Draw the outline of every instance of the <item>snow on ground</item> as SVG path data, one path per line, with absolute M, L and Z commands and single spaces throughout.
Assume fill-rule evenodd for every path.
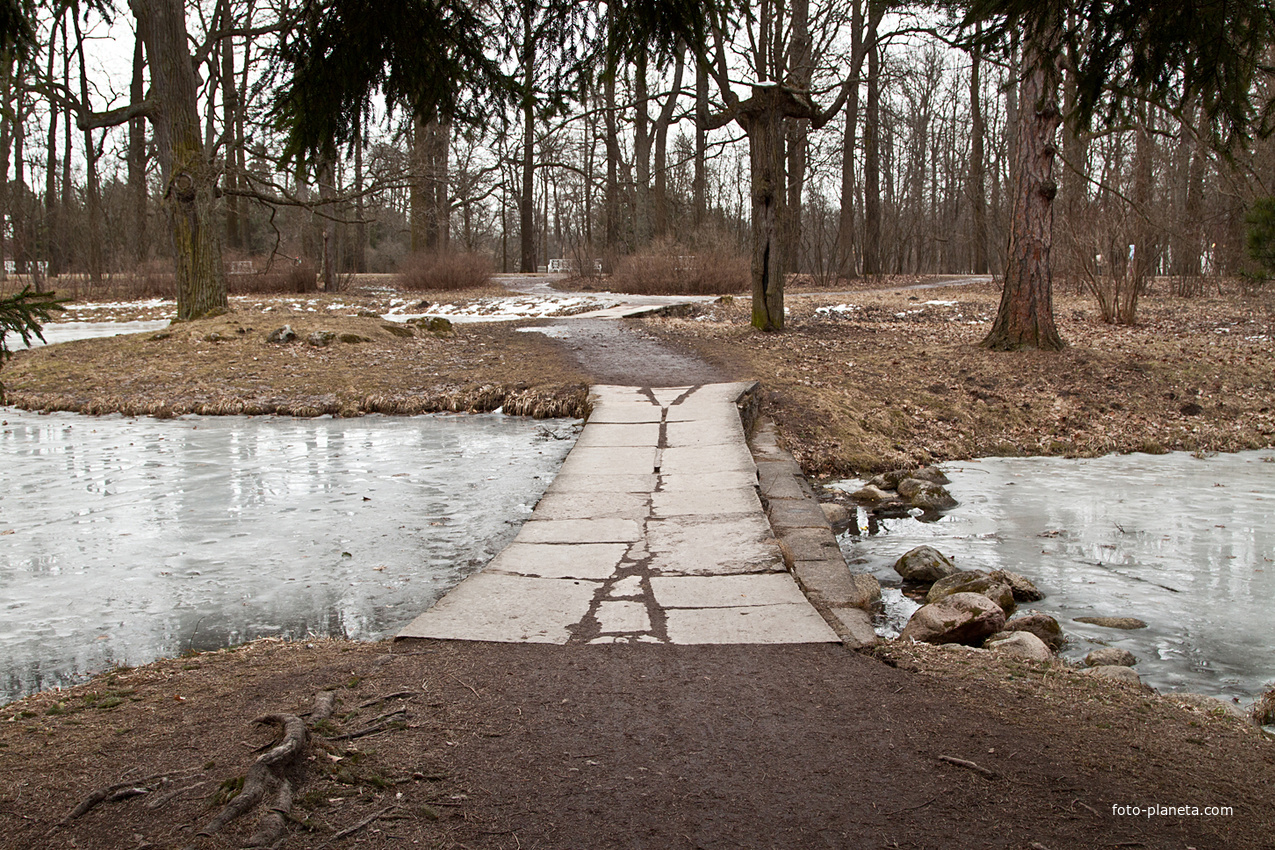
M 590 295 L 582 296 L 544 297 L 528 295 L 482 299 L 465 304 L 432 304 L 423 312 L 419 312 L 419 306 L 397 299 L 382 317 L 389 321 L 403 322 L 424 317 L 442 317 L 454 322 L 512 321 L 518 319 L 560 317 L 608 307 L 621 303 L 619 299 L 606 299 Z

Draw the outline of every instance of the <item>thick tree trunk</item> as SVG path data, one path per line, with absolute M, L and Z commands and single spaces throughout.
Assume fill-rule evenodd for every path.
M 152 96 L 157 103 L 152 116 L 163 174 L 163 203 L 170 221 L 176 263 L 177 319 L 183 322 L 228 309 L 220 237 L 224 224 L 217 207 L 216 171 L 207 160 L 200 129 L 197 107 L 197 82 L 189 48 L 183 0 L 129 0 L 149 59 Z
M 368 231 L 365 212 L 363 161 L 363 137 L 361 123 L 357 131 L 354 151 L 355 161 L 355 216 L 356 220 L 355 231 L 355 242 L 352 266 L 355 273 L 365 273 L 367 264 L 366 260 L 367 252 Z
M 605 226 L 604 235 L 607 263 L 612 262 L 611 253 L 618 249 L 621 242 L 619 172 L 620 154 L 615 84 L 616 66 L 614 61 L 609 61 L 603 82 L 605 137 L 605 144 L 607 161 L 604 206 Z
M 1031 69 L 1024 77 L 1019 97 L 1019 120 L 1014 147 L 1015 180 L 1007 265 L 1001 302 L 996 319 L 982 346 L 996 350 L 1038 349 L 1055 351 L 1064 347 L 1053 318 L 1050 254 L 1052 243 L 1053 201 L 1058 191 L 1052 172 L 1056 154 L 1055 135 L 1061 119 L 1057 101 L 1058 79 L 1056 46 L 1048 44 L 1028 46 L 1024 55 L 1024 67 Z
M 860 108 L 860 75 L 864 61 L 863 0 L 855 0 L 852 13 L 851 32 L 851 70 L 852 82 L 845 109 L 845 123 L 842 141 L 842 160 L 840 206 L 836 252 L 836 266 L 838 275 L 847 279 L 857 277 L 857 261 L 855 249 L 856 205 L 856 182 L 855 159 Z
M 525 3 L 523 11 L 524 26 L 522 52 L 524 79 L 522 95 L 523 129 L 523 146 L 520 207 L 520 272 L 536 273 L 537 259 L 534 224 L 534 204 L 535 148 L 534 135 L 535 103 L 534 94 L 535 52 L 533 38 L 533 4 Z
M 635 189 L 634 234 L 636 247 L 641 248 L 649 244 L 653 233 L 650 182 L 651 136 L 649 126 L 648 103 L 649 97 L 647 79 L 648 62 L 644 53 L 635 62 L 634 91 L 635 95 L 634 146 Z
M 321 261 L 320 278 L 325 292 L 335 292 L 339 287 L 338 279 L 336 275 L 336 230 L 333 218 L 336 211 L 333 203 L 336 193 L 335 178 L 337 158 L 335 144 L 329 140 L 325 145 L 316 168 L 316 177 L 323 216 L 316 216 L 320 234 Z
M 693 192 L 694 224 L 697 230 L 704 225 L 707 217 L 707 131 L 706 127 L 708 120 L 708 66 L 706 61 L 697 60 L 696 91 L 696 101 L 695 114 L 696 118 L 694 162 Z
M 862 253 L 862 269 L 865 276 L 881 274 L 880 167 L 880 61 L 879 46 L 876 42 L 876 32 L 874 28 L 869 33 L 867 40 L 867 62 L 868 66 L 864 134 L 864 239 Z
M 790 118 L 786 122 L 786 217 L 781 235 L 783 259 L 795 271 L 800 271 L 800 253 L 803 223 L 802 219 L 803 197 L 809 145 L 810 119 Z M 790 34 L 788 42 L 789 66 L 787 70 L 787 84 L 795 90 L 809 93 L 813 74 L 811 37 L 809 31 L 809 0 L 792 0 L 790 8 Z
M 127 169 L 128 192 L 132 208 L 132 257 L 135 263 L 140 264 L 145 261 L 147 254 L 147 200 L 145 134 L 145 118 L 138 117 L 130 120 L 128 130 Z M 133 70 L 130 92 L 131 102 L 140 103 L 144 97 L 144 51 L 142 39 L 137 37 L 134 47 Z
M 676 58 L 674 75 L 671 91 L 655 122 L 654 133 L 655 146 L 654 155 L 653 227 L 655 237 L 660 238 L 667 236 L 669 229 L 667 149 L 668 132 L 674 118 L 682 84 L 685 62 L 684 54 L 680 50 Z
M 233 39 L 223 39 L 219 45 L 221 56 L 221 79 L 226 171 L 225 181 L 227 189 L 239 189 L 239 176 L 235 167 L 237 163 L 237 135 L 235 131 L 239 113 L 238 92 L 235 68 Z M 241 198 L 233 192 L 226 197 L 226 245 L 233 250 L 242 249 L 244 244 L 241 217 Z M 229 5 L 227 1 L 223 7 L 222 23 L 228 28 L 235 25 Z
M 981 100 L 981 57 L 976 48 L 971 54 L 970 106 L 971 120 L 971 148 L 969 172 L 969 190 L 972 224 L 970 260 L 970 271 L 975 274 L 986 274 L 988 269 L 987 234 L 987 212 L 985 178 L 986 169 L 985 156 L 985 126 Z
M 446 250 L 450 216 L 448 184 L 450 175 L 449 166 L 450 126 L 435 119 L 427 120 L 416 114 L 413 120 L 413 179 L 410 192 L 411 214 L 411 250 L 436 252 Z

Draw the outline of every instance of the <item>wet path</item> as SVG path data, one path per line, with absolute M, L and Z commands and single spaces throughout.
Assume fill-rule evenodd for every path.
M 681 644 L 748 644 L 834 642 L 839 640 L 788 574 L 757 494 L 757 469 L 744 438 L 737 402 L 753 385 L 737 383 L 665 388 L 602 385 L 594 387 L 594 411 L 574 450 L 514 542 L 491 562 L 398 634 L 402 638 L 435 638 L 507 642 L 566 643 L 647 642 Z

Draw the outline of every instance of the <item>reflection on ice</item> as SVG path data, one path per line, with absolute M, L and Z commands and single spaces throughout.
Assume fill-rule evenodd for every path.
M 1223 697 L 1252 698 L 1275 678 L 1275 633 L 1270 626 L 1275 578 L 1275 452 L 1259 451 L 1199 458 L 1187 454 L 1110 456 L 1096 459 L 996 458 L 944 465 L 959 506 L 937 522 L 921 523 L 911 519 L 883 520 L 876 535 L 842 537 L 843 552 L 887 583 L 899 584 L 891 564 L 914 545 L 929 544 L 953 558 L 962 569 L 1005 569 L 1024 574 L 1049 596 L 1031 607 L 1056 616 L 1072 640 L 1064 655 L 1078 658 L 1100 643 L 1128 649 L 1140 658 L 1137 670 L 1149 684 L 1166 691 L 1195 691 Z M 1150 623 L 1147 630 L 1124 632 L 1073 622 L 1074 616 L 1133 616 Z M 854 490 L 860 482 L 845 482 L 842 486 Z
M 0 588 L 5 606 L 0 618 L 0 701 L 65 683 L 114 664 L 138 664 L 184 651 L 216 648 L 261 636 L 332 635 L 371 640 L 392 633 L 505 546 L 533 507 L 572 444 L 573 428 L 498 415 L 298 420 L 266 418 L 189 417 L 173 421 L 32 414 L 5 408 L 0 417 Z

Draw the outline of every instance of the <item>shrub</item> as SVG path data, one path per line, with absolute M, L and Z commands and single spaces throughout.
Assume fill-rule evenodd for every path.
M 620 260 L 608 286 L 616 291 L 638 294 L 705 295 L 748 292 L 750 286 L 749 260 L 743 253 L 719 242 L 690 247 L 669 242 L 662 242 Z
M 418 252 L 409 256 L 400 264 L 396 280 L 401 288 L 409 290 L 450 291 L 481 288 L 488 285 L 494 271 L 491 261 L 485 256 L 472 253 L 432 253 Z

